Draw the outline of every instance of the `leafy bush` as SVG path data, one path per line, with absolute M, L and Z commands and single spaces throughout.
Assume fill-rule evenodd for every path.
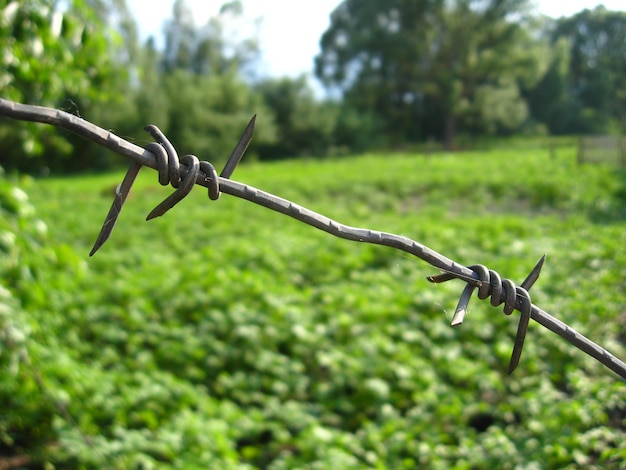
M 88 263 L 84 260 L 110 202 L 109 189 L 122 175 L 39 180 L 27 189 L 50 233 L 37 235 L 33 214 L 10 217 L 17 244 L 32 240 L 17 262 L 3 261 L 10 282 L 6 301 L 17 313 L 9 318 L 21 329 L 33 367 L 20 363 L 16 347 L 2 355 L 2 386 L 14 404 L 3 416 L 1 431 L 15 440 L 18 415 L 25 436 L 33 437 L 29 448 L 3 443 L 3 455 L 30 455 L 34 462 L 50 462 L 61 468 L 513 468 L 518 467 L 619 468 L 625 457 L 626 413 L 623 381 L 561 339 L 532 323 L 520 366 L 511 378 L 506 373 L 516 322 L 476 299 L 462 328 L 451 329 L 448 320 L 462 284 L 429 285 L 424 278 L 433 270 L 416 259 L 390 249 L 342 241 L 247 202 L 224 196 L 216 203 L 207 201 L 205 191 L 196 191 L 165 217 L 145 223 L 145 215 L 169 190 L 158 187 L 154 172 L 142 172 L 110 242 Z M 289 161 L 247 165 L 237 170 L 237 179 L 288 198 L 346 223 L 405 234 L 467 265 L 482 262 L 519 282 L 545 251 L 550 256 L 533 294 L 536 303 L 624 358 L 623 293 L 616 286 L 626 262 L 622 249 L 624 226 L 614 194 L 619 182 L 610 168 L 585 167 L 585 179 L 579 178 L 572 148 L 553 159 L 539 150 L 457 154 L 361 156 L 332 161 Z M 38 388 L 33 371 L 39 371 L 44 388 Z
M 36 288 L 33 281 L 38 277 L 37 257 L 45 258 L 48 254 L 41 246 L 46 237 L 46 225 L 34 217 L 34 208 L 29 202 L 26 193 L 2 177 L 0 182 L 0 271 L 3 281 L 0 287 L 0 400 L 3 410 L 0 416 L 0 455 L 28 453 L 40 454 L 54 435 L 52 428 L 55 411 L 51 402 L 42 395 L 38 373 L 32 366 L 29 350 L 31 333 L 40 326 L 24 311 L 20 298 L 27 301 L 38 294 L 28 287 Z

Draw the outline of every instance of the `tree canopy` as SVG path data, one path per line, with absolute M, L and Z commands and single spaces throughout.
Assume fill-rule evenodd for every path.
M 5 5 L 0 13 L 0 79 L 3 97 L 21 102 L 61 108 L 73 113 L 86 112 L 104 102 L 115 103 L 120 97 L 120 83 L 125 83 L 127 76 L 126 65 L 121 60 L 119 36 L 108 28 L 106 21 L 107 14 L 114 5 L 107 2 L 98 2 L 99 11 L 88 2 L 78 1 L 67 2 L 64 12 L 57 8 L 56 2 L 39 0 L 26 2 L 13 1 Z M 47 160 L 60 165 L 71 155 L 72 145 L 68 138 L 45 126 L 25 125 L 4 121 L 0 128 L 0 136 L 4 144 L 2 165 L 32 171 L 43 164 L 38 157 L 45 151 Z M 80 161 L 72 163 L 80 167 Z
M 124 0 L 75 0 L 67 2 L 33 0 L 6 3 L 0 11 L 0 76 L 3 97 L 22 102 L 56 107 L 79 115 L 138 142 L 146 141 L 142 128 L 149 123 L 157 124 L 183 151 L 193 151 L 203 159 L 224 160 L 251 115 L 259 115 L 250 153 L 266 159 L 313 155 L 320 156 L 358 151 L 374 147 L 400 147 L 433 140 L 454 149 L 455 138 L 543 132 L 561 134 L 621 132 L 626 126 L 626 43 L 626 13 L 598 8 L 556 20 L 534 16 L 528 0 L 343 0 L 332 14 L 330 26 L 320 39 L 321 51 L 314 61 L 316 75 L 330 92 L 328 100 L 315 95 L 306 77 L 259 77 L 255 72 L 260 59 L 259 39 L 254 33 L 244 36 L 242 2 L 229 0 L 206 24 L 199 24 L 184 0 L 177 0 L 163 30 L 163 50 L 157 50 L 154 39 L 139 44 L 136 26 Z M 0 121 L 0 136 L 6 143 L 0 165 L 32 173 L 48 169 L 59 172 L 106 168 L 123 163 L 103 149 L 68 134 L 44 127 Z
M 565 79 L 569 99 L 571 103 L 570 108 L 582 110 L 577 115 L 578 119 L 574 124 L 574 128 L 565 131 L 589 132 L 601 132 L 608 127 L 624 128 L 626 120 L 626 12 L 611 12 L 600 6 L 593 10 L 585 10 L 571 17 L 559 20 L 553 29 L 551 36 L 552 43 L 565 39 L 569 47 L 569 69 Z
M 345 101 L 361 109 L 373 109 L 386 120 L 386 129 L 402 140 L 416 141 L 428 137 L 443 137 L 448 144 L 452 143 L 458 124 L 469 130 L 515 130 L 527 115 L 525 104 L 519 95 L 516 80 L 533 68 L 534 57 L 531 50 L 524 47 L 527 43 L 523 20 L 528 10 L 528 0 L 445 0 L 387 1 L 344 0 L 332 14 L 330 27 L 321 38 L 322 53 L 316 58 L 316 75 L 328 86 L 341 88 Z

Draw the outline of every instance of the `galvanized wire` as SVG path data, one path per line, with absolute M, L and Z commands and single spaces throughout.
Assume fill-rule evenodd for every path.
M 538 276 L 543 258 L 519 288 L 511 281 L 500 277 L 496 272 L 479 265 L 467 267 L 415 241 L 403 236 L 369 229 L 348 226 L 287 200 L 248 185 L 231 180 L 223 175 L 230 175 L 246 147 L 241 139 L 220 177 L 216 177 L 214 173 L 194 170 L 195 184 L 214 189 L 216 181 L 220 191 L 249 201 L 293 218 L 342 239 L 391 247 L 412 254 L 440 270 L 444 274 L 428 277 L 433 282 L 442 282 L 453 279 L 460 279 L 467 283 L 456 311 L 453 326 L 461 322 L 471 294 L 475 287 L 479 289 L 478 295 L 482 300 L 490 296 L 492 305 L 496 306 L 505 303 L 504 312 L 510 314 L 514 309 L 522 313 L 509 373 L 517 366 L 529 317 L 556 334 L 557 334 L 622 377 L 626 380 L 626 364 L 605 349 L 535 305 L 531 303 L 528 291 Z M 0 115 L 21 120 L 45 123 L 66 129 L 131 159 L 134 163 L 134 168 L 145 166 L 164 172 L 164 163 L 153 152 L 137 146 L 79 117 L 54 109 L 17 103 L 0 98 Z M 180 177 L 184 180 L 189 170 L 183 161 L 179 166 Z M 123 196 L 119 191 L 116 202 Z M 165 142 L 158 142 L 166 149 Z

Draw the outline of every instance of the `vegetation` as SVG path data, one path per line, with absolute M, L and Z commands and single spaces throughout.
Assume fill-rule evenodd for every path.
M 364 111 L 373 112 L 385 119 L 385 132 L 396 141 L 417 141 L 429 136 L 443 136 L 447 147 L 452 145 L 458 126 L 473 131 L 515 131 L 527 118 L 526 108 L 519 95 L 519 82 L 525 79 L 532 82 L 537 73 L 535 69 L 541 61 L 528 46 L 531 42 L 528 37 L 529 30 L 519 18 L 529 4 L 527 0 L 484 1 L 467 0 L 402 2 L 349 0 L 341 3 L 332 16 L 332 24 L 321 40 L 322 53 L 316 60 L 316 73 L 327 84 L 340 86 L 347 102 Z
M 306 78 L 260 77 L 255 71 L 260 57 L 257 37 L 231 34 L 243 30 L 242 4 L 238 0 L 225 3 L 218 15 L 199 26 L 183 0 L 177 0 L 163 32 L 164 48 L 156 51 L 154 37 L 145 44 L 137 43 L 136 27 L 123 0 L 87 0 L 64 2 L 34 0 L 4 3 L 0 12 L 0 53 L 2 96 L 27 103 L 56 107 L 81 116 L 141 144 L 149 141 L 141 130 L 148 123 L 157 124 L 183 153 L 192 147 L 200 157 L 218 163 L 228 156 L 234 142 L 253 113 L 258 115 L 256 135 L 248 154 L 264 160 L 303 156 L 324 157 L 378 149 L 418 147 L 428 142 L 430 147 L 467 148 L 477 139 L 517 135 L 616 133 L 624 131 L 626 53 L 623 42 L 626 13 L 608 11 L 601 7 L 557 20 L 536 17 L 527 0 L 343 1 L 332 14 L 330 26 L 321 39 L 322 53 L 315 59 L 316 73 L 333 99 L 316 98 Z M 44 128 L 0 121 L 0 137 L 6 143 L 0 166 L 33 174 L 108 169 L 120 163 L 108 153 L 73 136 Z
M 62 13 L 53 7 L 56 2 L 55 1 L 2 2 L 0 13 L 0 80 L 2 86 L 2 97 L 19 102 L 55 107 L 74 113 L 87 112 L 94 121 L 99 116 L 90 113 L 104 104 L 121 112 L 124 104 L 120 90 L 128 84 L 127 65 L 115 54 L 121 49 L 105 39 L 111 28 L 104 20 L 103 12 L 87 6 L 84 2 L 68 2 L 67 10 Z M 4 119 L 0 126 L 0 138 L 5 146 L 0 162 L 4 168 L 35 171 L 45 166 L 58 170 L 68 168 L 85 169 L 79 158 L 72 158 L 84 151 L 85 143 L 72 136 L 64 135 L 46 126 L 25 125 Z M 88 162 L 92 169 L 103 165 L 92 146 Z
M 515 376 L 505 375 L 517 322 L 475 299 L 464 325 L 452 330 L 448 321 L 463 284 L 430 285 L 424 278 L 434 272 L 423 262 L 390 249 L 339 240 L 250 203 L 226 196 L 213 203 L 199 190 L 165 216 L 145 224 L 145 215 L 167 192 L 146 169 L 140 176 L 111 240 L 94 258 L 86 258 L 121 176 L 121 157 L 51 127 L 2 120 L 0 193 L 0 468 L 48 469 L 287 468 L 625 468 L 626 398 L 623 380 L 558 337 L 533 323 Z M 193 152 L 217 165 L 225 159 L 252 113 L 259 116 L 255 138 L 237 178 L 344 222 L 407 235 L 464 264 L 482 263 L 519 282 L 545 252 L 549 260 L 532 295 L 536 303 L 621 357 L 626 357 L 624 302 L 626 175 L 608 167 L 577 167 L 573 145 L 553 146 L 549 153 L 529 135 L 623 132 L 624 14 L 599 8 L 555 21 L 531 16 L 522 0 L 385 2 L 346 0 L 339 6 L 323 39 L 317 73 L 336 94 L 330 102 L 316 99 L 304 78 L 258 78 L 254 73 L 259 48 L 254 36 L 233 42 L 228 33 L 241 19 L 241 2 L 228 2 L 209 24 L 198 26 L 182 0 L 176 1 L 162 51 L 139 42 L 124 0 L 0 2 L 0 80 L 3 98 L 59 108 L 81 116 L 143 146 L 148 140 L 142 126 L 157 123 L 181 152 Z M 507 137 L 506 146 L 478 152 L 440 153 L 437 141 L 456 148 Z M 428 146 L 429 155 L 391 150 Z M 34 180 L 25 173 L 55 176 Z M 276 163 L 258 161 L 301 156 Z
M 194 192 L 168 215 L 146 224 L 145 216 L 167 191 L 156 184 L 156 173 L 144 171 L 110 241 L 94 258 L 86 259 L 121 174 L 18 182 L 32 195 L 30 200 L 8 180 L 2 182 L 2 314 L 0 459 L 28 455 L 28 469 L 50 462 L 58 468 L 434 468 L 510 468 L 536 465 L 545 468 L 619 468 L 623 464 L 626 415 L 624 385 L 612 373 L 552 333 L 532 323 L 520 367 L 513 376 L 505 375 L 517 322 L 475 299 L 465 324 L 453 330 L 448 323 L 462 284 L 433 286 L 424 279 L 434 270 L 419 260 L 390 249 L 339 240 L 273 212 L 227 195 L 211 203 L 203 191 Z M 624 183 L 612 168 L 585 167 L 586 178 L 580 179 L 572 147 L 550 158 L 545 150 L 502 150 L 480 153 L 421 155 L 365 155 L 333 161 L 302 160 L 244 166 L 237 171 L 237 179 L 280 195 L 349 224 L 405 234 L 465 264 L 483 263 L 520 282 L 544 251 L 550 257 L 532 297 L 538 304 L 624 359 L 623 305 Z M 484 168 L 500 168 L 504 158 L 508 167 L 495 173 Z
M 428 139 L 442 140 L 447 148 L 453 147 L 456 135 L 508 135 L 521 132 L 532 133 L 547 131 L 557 134 L 618 132 L 624 130 L 623 73 L 626 61 L 623 39 L 626 29 L 626 13 L 611 12 L 601 7 L 557 20 L 535 17 L 527 0 L 379 1 L 345 0 L 332 14 L 331 25 L 321 39 L 322 52 L 316 59 L 316 74 L 327 86 L 340 88 L 346 104 L 366 113 L 374 113 L 384 121 L 382 129 L 391 142 L 418 142 Z
M 613 128 L 620 133 L 624 131 L 626 100 L 626 62 L 624 61 L 623 38 L 626 33 L 626 23 L 624 14 L 617 14 L 601 9 L 583 11 L 570 18 L 565 18 L 552 26 L 551 40 L 553 44 L 563 40 L 568 47 L 569 70 L 560 72 L 560 78 L 548 77 L 544 86 L 552 86 L 559 99 L 552 106 L 566 107 L 560 114 L 561 119 L 572 116 L 561 124 L 554 120 L 548 122 L 554 132 L 591 132 L 602 133 Z M 548 112 L 555 112 L 549 105 Z M 536 102 L 536 110 L 542 106 Z M 558 86 L 559 80 L 563 85 Z

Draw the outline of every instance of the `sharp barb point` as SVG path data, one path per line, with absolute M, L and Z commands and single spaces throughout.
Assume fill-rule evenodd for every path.
M 251 119 L 246 127 L 221 173 L 219 176 L 228 179 L 233 173 L 248 147 L 253 137 L 256 118 L 256 113 Z
M 546 254 L 544 254 L 539 261 L 535 266 L 521 285 L 524 289 L 528 290 L 532 287 L 539 277 L 546 258 Z
M 452 327 L 458 326 L 462 324 L 465 316 L 467 312 L 467 308 L 473 292 L 475 288 L 472 284 L 467 284 L 464 289 L 459 299 L 451 324 Z
M 522 311 L 521 314 L 512 354 L 509 365 L 508 372 L 510 375 L 515 370 L 519 363 L 521 356 L 526 335 L 528 328 L 530 317 L 530 309 L 526 312 Z
M 450 271 L 440 268 L 441 271 L 444 271 L 440 274 L 426 277 L 429 282 L 434 283 L 441 283 L 446 282 L 453 279 L 460 279 L 476 287 L 481 287 L 482 283 L 480 280 L 464 274 Z
M 109 238 L 115 226 L 124 204 L 137 175 L 141 169 L 141 165 L 137 163 L 132 163 L 127 172 L 121 184 L 117 186 L 114 199 L 110 209 L 101 228 L 100 232 L 89 254 L 90 257 L 94 255 L 98 250 Z

